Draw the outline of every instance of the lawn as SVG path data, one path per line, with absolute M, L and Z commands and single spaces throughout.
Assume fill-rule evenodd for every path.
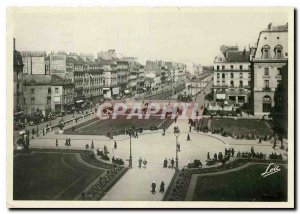
M 243 119 L 236 119 L 238 120 L 232 119 L 228 119 L 222 118 L 224 119 L 217 118 L 213 118 L 211 122 L 211 126 L 210 129 L 218 129 L 223 128 L 224 131 L 228 133 L 241 134 L 265 135 L 271 135 L 273 134 L 273 130 L 271 128 L 267 123 L 269 122 L 261 120 Z
M 70 134 L 91 135 L 105 135 L 107 131 L 111 131 L 112 130 L 114 135 L 119 134 L 121 130 L 132 128 L 133 126 L 138 128 L 142 128 L 145 130 L 150 130 L 152 126 L 158 127 L 162 124 L 164 120 L 159 118 L 160 117 L 151 117 L 148 119 L 139 119 L 136 117 L 132 117 L 131 119 L 127 119 L 123 117 L 117 117 L 117 119 L 112 119 L 100 120 L 87 125 L 81 128 L 75 129 L 77 130 L 72 131 L 72 129 L 69 129 L 65 131 L 66 134 Z M 168 127 L 174 121 L 170 119 L 167 119 L 167 123 L 166 127 Z
M 88 185 L 101 174 L 105 171 L 105 170 L 88 167 L 84 164 L 78 161 L 76 154 L 64 153 L 52 153 L 35 153 L 31 155 L 21 155 L 14 158 L 13 185 L 13 196 L 14 200 L 72 200 Z
M 256 165 L 252 165 L 238 171 L 222 174 L 210 176 L 198 177 L 195 191 L 193 197 L 193 201 L 287 201 L 287 170 L 284 166 L 280 166 L 281 170 L 277 173 L 270 175 L 266 177 L 262 177 L 261 173 L 265 172 L 268 165 L 266 164 L 258 164 Z

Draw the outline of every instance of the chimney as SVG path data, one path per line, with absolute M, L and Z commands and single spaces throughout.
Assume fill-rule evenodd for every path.
M 15 52 L 15 38 L 13 38 L 13 49 Z
M 272 23 L 269 23 L 268 28 L 270 31 L 272 27 Z
M 243 56 L 244 58 L 246 55 L 246 47 L 244 47 Z

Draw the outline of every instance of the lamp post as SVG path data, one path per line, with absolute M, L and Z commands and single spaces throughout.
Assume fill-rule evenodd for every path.
M 175 146 L 176 150 L 176 157 L 175 162 L 176 166 L 175 169 L 177 172 L 179 168 L 178 167 L 178 138 L 180 134 L 180 131 L 178 126 L 175 126 L 174 129 L 174 134 L 176 137 L 176 146 L 175 144 L 176 148 Z
M 133 130 L 131 129 L 129 129 L 130 144 L 130 148 L 129 163 L 129 168 L 132 168 L 132 154 L 131 143 L 131 139 L 133 132 Z

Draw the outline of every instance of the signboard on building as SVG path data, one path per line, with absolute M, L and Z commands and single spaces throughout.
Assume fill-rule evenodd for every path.
M 54 99 L 54 104 L 60 104 L 61 103 L 60 96 L 55 96 Z
M 50 73 L 53 74 L 65 74 L 66 72 L 66 55 L 50 55 Z
M 31 61 L 32 59 L 31 65 L 32 63 L 31 67 L 32 65 L 32 74 L 45 74 L 45 62 L 44 57 L 32 57 L 32 58 Z
M 216 99 L 225 99 L 226 98 L 226 94 L 216 94 Z
M 114 88 L 112 89 L 113 95 L 118 95 L 119 93 L 119 87 Z

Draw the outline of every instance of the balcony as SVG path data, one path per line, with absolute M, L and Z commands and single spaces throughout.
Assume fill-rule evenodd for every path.
M 228 88 L 228 86 L 226 85 L 213 85 L 213 88 Z
M 263 89 L 263 91 L 271 91 L 271 88 L 267 86 L 266 85 Z

